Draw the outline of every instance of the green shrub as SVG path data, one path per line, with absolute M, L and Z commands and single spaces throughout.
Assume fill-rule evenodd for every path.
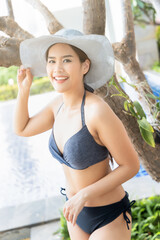
M 9 79 L 13 79 L 15 85 L 17 81 L 17 71 L 19 67 L 15 66 L 12 66 L 7 68 L 5 67 L 0 67 L 0 86 L 3 85 L 8 85 L 8 81 Z M 41 79 L 38 77 L 34 77 L 33 79 L 33 83 L 36 79 Z
M 155 62 L 153 66 L 152 65 L 152 70 L 153 70 L 160 73 L 160 62 Z
M 156 29 L 156 38 L 158 46 L 159 54 L 160 52 L 160 26 L 157 26 Z
M 153 240 L 160 239 L 160 196 L 156 196 L 154 197 L 150 197 L 147 199 L 140 200 L 136 201 L 136 202 L 132 208 L 133 225 L 132 230 L 132 240 Z
M 30 95 L 38 94 L 46 92 L 52 91 L 54 90 L 52 85 L 51 84 L 49 79 L 47 78 L 49 77 L 45 77 L 43 78 L 37 79 L 36 78 L 32 84 L 30 91 Z M 0 101 L 3 101 L 13 99 L 17 97 L 18 89 L 17 83 L 12 85 L 13 86 L 7 85 L 0 86 Z
M 44 78 L 37 79 L 34 81 L 31 87 L 30 91 L 30 95 L 32 95 L 46 92 L 53 91 L 53 87 L 49 79 L 47 78 L 49 77 L 42 77 Z
M 160 238 L 160 196 L 153 196 L 155 197 L 150 197 L 145 199 L 139 200 L 137 200 L 135 204 L 132 207 L 132 227 L 131 240 L 159 240 Z M 66 220 L 63 215 L 63 213 L 61 210 L 60 227 L 58 231 L 53 234 L 55 234 L 59 233 L 61 237 L 62 240 L 70 240 L 69 235 L 67 228 L 67 225 Z
M 60 234 L 61 238 L 61 240 L 70 240 L 70 239 L 67 227 L 67 222 L 63 215 L 63 211 L 61 209 L 60 211 L 61 216 L 60 221 L 60 229 L 59 227 L 58 231 L 54 232 L 53 235 Z
M 12 66 L 8 68 L 2 67 L 0 67 L 0 85 L 8 85 L 8 81 L 9 79 L 13 79 L 14 81 L 14 83 L 16 83 L 17 75 L 17 71 L 18 67 L 14 66 Z
M 18 91 L 17 85 L 15 84 L 11 86 L 9 85 L 4 85 L 0 87 L 0 101 L 3 101 L 12 99 L 16 98 Z

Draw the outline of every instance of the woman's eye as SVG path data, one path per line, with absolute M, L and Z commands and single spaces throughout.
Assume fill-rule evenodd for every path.
M 63 62 L 71 62 L 71 60 L 69 59 L 64 59 Z
M 49 60 L 48 63 L 55 63 L 55 61 L 53 60 Z

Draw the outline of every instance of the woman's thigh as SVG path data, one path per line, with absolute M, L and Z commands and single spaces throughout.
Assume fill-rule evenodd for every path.
M 85 232 L 84 232 L 76 223 L 74 227 L 70 222 L 67 221 L 67 224 L 68 230 L 71 240 L 88 240 L 90 235 L 91 234 L 89 234 Z
M 123 240 L 130 240 L 131 238 L 131 231 L 132 223 L 128 224 L 129 228 L 129 230 L 128 231 L 127 225 L 122 212 L 122 214 L 113 221 L 110 223 L 96 230 L 90 235 L 89 240 L 116 240 L 114 239 Z M 130 220 L 131 222 L 131 216 L 127 211 L 126 214 Z

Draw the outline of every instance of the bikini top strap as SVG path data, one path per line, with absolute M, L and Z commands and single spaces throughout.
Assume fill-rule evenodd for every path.
M 85 97 L 86 95 L 86 91 L 85 89 L 84 93 L 81 106 L 81 112 L 82 126 L 86 125 L 85 124 L 85 120 L 84 111 Z
M 58 110 L 56 115 L 57 115 L 59 111 L 64 103 L 64 101 L 60 106 Z
M 82 126 L 86 125 L 85 124 L 85 120 L 84 113 L 84 107 L 85 101 L 86 91 L 85 89 L 84 93 L 81 106 L 81 112 Z M 57 112 L 56 117 L 61 108 L 64 103 L 64 101 L 60 106 Z

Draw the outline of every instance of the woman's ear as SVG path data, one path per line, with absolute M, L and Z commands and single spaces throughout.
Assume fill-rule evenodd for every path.
M 86 59 L 84 63 L 83 61 L 83 73 L 85 76 L 86 72 L 87 74 L 90 68 L 90 60 L 88 59 Z

